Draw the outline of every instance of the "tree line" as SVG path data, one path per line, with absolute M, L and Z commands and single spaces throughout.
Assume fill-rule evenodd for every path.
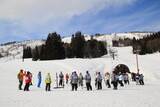
M 160 32 L 158 32 L 148 35 L 147 36 L 142 38 L 143 39 L 139 39 L 133 38 L 132 42 L 133 46 L 132 44 L 133 49 L 133 53 L 136 53 L 138 49 L 139 52 L 137 52 L 141 55 L 149 54 L 160 51 Z
M 31 47 L 27 47 L 23 49 L 23 58 L 33 58 L 31 59 L 35 61 L 38 60 L 52 60 L 56 59 L 73 58 L 94 58 L 102 56 L 106 54 L 107 54 L 106 43 L 107 42 L 99 41 L 98 41 L 91 36 L 91 39 L 86 41 L 84 35 L 83 36 L 81 32 L 76 32 L 76 33 L 72 35 L 71 42 L 72 43 L 66 43 L 62 42 L 61 36 L 55 32 L 53 33 L 49 33 L 47 39 L 46 38 L 45 44 L 38 46 L 32 49 Z

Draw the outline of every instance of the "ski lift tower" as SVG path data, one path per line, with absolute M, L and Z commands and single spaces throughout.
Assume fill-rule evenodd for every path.
M 134 52 L 136 55 L 136 60 L 137 70 L 138 75 L 139 73 L 139 64 L 138 55 L 140 51 L 140 47 L 138 46 L 137 45 L 134 51 Z
M 116 65 L 117 61 L 116 63 L 117 59 L 117 52 L 118 52 L 114 47 L 110 47 L 109 50 L 109 52 L 111 60 L 111 72 L 113 72 L 113 68 L 114 69 L 113 67 Z
M 110 46 L 109 53 L 112 58 L 114 62 L 115 58 L 116 57 L 119 55 L 117 53 L 119 52 L 114 48 L 113 47 L 111 48 Z

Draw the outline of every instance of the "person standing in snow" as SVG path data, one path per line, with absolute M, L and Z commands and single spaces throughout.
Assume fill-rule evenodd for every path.
M 38 72 L 37 79 L 38 77 L 38 82 L 37 86 L 39 89 L 41 84 L 42 78 L 41 72 Z
M 25 84 L 24 91 L 29 91 L 29 87 L 31 82 L 31 75 L 29 71 L 27 71 L 27 74 L 25 76 Z
M 65 87 L 64 86 L 64 76 L 62 72 L 60 72 L 59 77 L 59 86 Z
M 113 72 L 111 76 L 111 82 L 113 85 L 113 89 L 115 90 L 119 89 L 117 88 L 118 86 L 118 80 L 119 76 Z
M 65 76 L 66 81 L 66 85 L 67 83 L 68 85 L 69 75 L 67 72 Z
M 23 81 L 24 75 L 23 70 L 21 69 L 17 76 L 17 77 L 19 81 L 19 90 L 22 90 Z
M 144 78 L 143 74 L 140 74 L 139 79 L 139 81 L 140 85 L 144 85 L 144 79 L 142 78 Z
M 138 72 L 135 76 L 136 84 L 137 86 L 139 84 L 140 76 Z
M 95 77 L 95 87 L 98 88 L 98 81 L 97 80 L 98 72 L 96 72 Z
M 71 79 L 72 91 L 75 91 L 73 90 L 77 91 L 78 85 L 78 76 L 76 72 L 77 71 L 74 71 L 71 76 Z
M 124 86 L 123 81 L 124 79 L 122 74 L 120 72 L 119 74 L 119 78 L 118 76 L 119 79 L 118 80 L 121 87 L 123 87 Z
M 87 91 L 92 90 L 91 81 L 91 77 L 89 72 L 87 70 L 86 72 L 85 79 L 86 83 Z
M 99 71 L 97 77 L 98 88 L 96 89 L 101 90 L 102 88 L 102 76 Z
M 83 89 L 83 76 L 81 72 L 78 77 L 79 87 L 80 85 Z
M 45 90 L 48 91 L 52 90 L 50 89 L 51 87 L 51 82 L 52 82 L 51 78 L 50 73 L 48 73 L 45 79 L 46 86 Z
M 31 72 L 29 72 L 29 75 L 31 80 L 30 85 L 34 85 L 33 84 L 32 80 L 33 76 Z
M 124 82 L 125 84 L 129 84 L 129 77 L 127 73 L 125 73 L 124 76 Z
M 107 72 L 105 74 L 105 83 L 107 87 L 108 85 L 108 88 L 111 88 L 110 81 L 110 74 L 111 73 Z

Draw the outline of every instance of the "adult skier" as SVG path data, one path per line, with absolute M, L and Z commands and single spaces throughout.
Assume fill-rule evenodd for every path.
M 80 87 L 81 86 L 83 89 L 83 76 L 81 72 L 78 77 L 78 82 Z
M 37 76 L 38 80 L 37 88 L 38 87 L 39 89 L 41 85 L 42 77 L 41 72 L 39 71 Z
M 24 91 L 29 91 L 29 87 L 31 83 L 31 75 L 29 71 L 27 71 L 27 74 L 25 76 L 25 84 Z
M 45 90 L 48 91 L 52 90 L 50 89 L 51 87 L 51 82 L 52 82 L 51 78 L 50 73 L 48 73 L 45 79 L 46 86 Z
M 129 84 L 129 77 L 127 73 L 125 73 L 124 76 L 124 82 L 125 84 Z
M 124 86 L 123 81 L 124 79 L 122 73 L 119 73 L 119 75 L 118 80 L 121 87 L 123 87 Z
M 59 86 L 65 87 L 64 86 L 64 76 L 62 72 L 60 72 L 59 77 Z
M 144 79 L 142 78 L 144 78 L 143 74 L 140 74 L 139 79 L 139 81 L 140 85 L 144 85 Z
M 19 88 L 18 86 L 19 90 L 22 90 L 23 80 L 24 74 L 22 69 L 21 69 L 17 76 L 17 77 L 19 81 Z
M 95 87 L 98 88 L 98 81 L 97 80 L 98 72 L 96 72 L 95 77 Z
M 97 89 L 100 90 L 102 89 L 102 74 L 101 76 L 100 72 L 98 72 L 97 81 L 98 85 Z
M 66 81 L 66 85 L 67 83 L 68 85 L 69 75 L 67 72 L 65 76 Z
M 117 74 L 113 73 L 112 72 L 111 78 L 111 82 L 113 85 L 113 89 L 115 90 L 119 89 L 117 88 L 118 86 L 118 80 L 119 76 Z
M 137 86 L 139 84 L 140 76 L 138 72 L 135 76 L 136 84 Z
M 111 88 L 110 81 L 110 74 L 111 73 L 107 72 L 105 74 L 105 83 L 107 87 L 108 85 L 108 88 Z
M 87 70 L 86 72 L 85 79 L 86 83 L 87 91 L 92 90 L 91 81 L 91 77 L 89 72 Z
M 75 91 L 73 90 L 77 91 L 78 85 L 78 76 L 76 72 L 77 71 L 74 71 L 71 76 L 71 79 L 72 91 Z
M 33 84 L 32 80 L 33 76 L 31 72 L 29 72 L 29 75 L 31 80 L 30 85 L 34 85 Z

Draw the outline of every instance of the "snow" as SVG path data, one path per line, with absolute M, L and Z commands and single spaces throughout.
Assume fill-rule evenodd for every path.
M 62 60 L 44 61 L 33 61 L 30 59 L 26 59 L 23 63 L 22 59 L 18 59 L 6 61 L 2 59 L 0 61 L 0 72 L 1 76 L 0 81 L 1 86 L 0 91 L 0 106 L 3 107 L 62 107 L 139 107 L 160 107 L 160 102 L 158 101 L 160 97 L 160 92 L 159 94 L 160 86 L 160 67 L 159 65 L 160 61 L 159 56 L 160 58 L 160 53 L 151 54 L 140 56 L 138 54 L 139 61 L 140 73 L 143 73 L 145 77 L 145 86 L 136 85 L 133 81 L 131 84 L 124 87 L 118 87 L 118 90 L 109 89 L 105 86 L 103 81 L 103 90 L 96 90 L 94 86 L 94 75 L 96 71 L 104 72 L 109 71 L 109 72 L 118 64 L 122 63 L 128 65 L 131 72 L 136 72 L 136 56 L 132 54 L 132 47 L 121 47 L 119 48 L 114 48 L 118 51 L 118 55 L 114 61 L 107 55 L 103 56 L 102 58 L 88 59 L 77 59 L 75 58 Z M 55 82 L 55 74 L 61 72 L 66 73 L 66 72 L 70 73 L 73 71 L 82 72 L 84 76 L 84 74 L 88 69 L 92 76 L 92 83 L 93 91 L 86 91 L 86 88 L 82 89 L 79 87 L 77 92 L 73 92 L 70 85 L 66 85 L 64 89 L 53 89 Z M 17 74 L 20 69 L 28 70 L 33 73 L 33 86 L 30 87 L 30 91 L 26 92 L 18 90 L 18 85 Z M 52 92 L 46 92 L 44 88 L 45 87 L 44 80 L 45 76 L 50 71 L 53 82 L 52 84 Z M 39 71 L 42 71 L 42 77 L 43 81 L 41 89 L 36 87 L 37 79 L 36 75 L 37 75 Z

